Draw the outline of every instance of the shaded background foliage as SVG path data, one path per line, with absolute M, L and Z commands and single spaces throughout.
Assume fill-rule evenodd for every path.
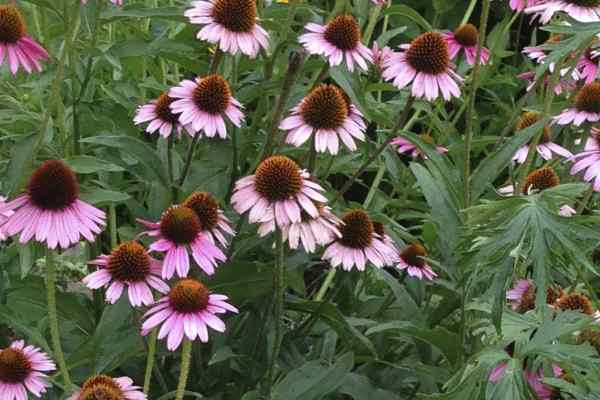
M 594 197 L 580 216 L 567 220 L 555 214 L 557 205 L 576 201 L 588 188 L 582 184 L 568 184 L 531 196 L 501 200 L 494 189 L 509 181 L 509 162 L 516 149 L 535 135 L 544 120 L 517 136 L 500 137 L 522 108 L 517 102 L 525 93 L 525 83 L 515 75 L 536 68 L 515 49 L 545 40 L 549 33 L 530 25 L 528 16 L 514 18 L 504 1 L 493 1 L 486 46 L 492 50 L 493 63 L 482 70 L 474 120 L 471 201 L 475 206 L 466 210 L 462 172 L 464 161 L 465 96 L 446 104 L 418 102 L 409 138 L 428 154 L 428 161 L 410 160 L 389 148 L 348 191 L 336 211 L 365 204 L 374 219 L 384 223 L 397 244 L 423 241 L 441 278 L 428 283 L 404 278 L 394 269 L 339 274 L 323 302 L 312 300 L 329 267 L 317 257 L 294 251 L 286 254 L 285 334 L 274 398 L 287 399 L 519 399 L 531 392 L 521 374 L 524 359 L 541 365 L 558 362 L 572 380 L 548 380 L 563 389 L 564 398 L 597 399 L 600 379 L 597 351 L 588 344 L 576 345 L 571 336 L 591 323 L 589 317 L 570 311 L 554 317 L 542 304 L 538 313 L 520 315 L 505 309 L 505 292 L 515 277 L 532 268 L 540 295 L 552 281 L 567 287 L 585 283 L 596 301 L 597 269 L 593 254 L 598 242 Z M 20 191 L 38 160 L 63 157 L 79 176 L 83 199 L 107 210 L 112 222 L 96 243 L 80 245 L 61 254 L 59 262 L 62 291 L 58 304 L 63 345 L 76 383 L 93 373 L 126 375 L 143 382 L 146 342 L 139 335 L 140 314 L 123 301 L 108 307 L 100 294 L 87 291 L 79 282 L 88 269 L 86 261 L 109 251 L 116 240 L 131 240 L 141 231 L 134 218 L 158 219 L 165 208 L 183 198 L 173 198 L 167 168 L 167 141 L 149 136 L 131 122 L 136 107 L 184 78 L 207 72 L 212 50 L 194 37 L 197 29 L 182 18 L 187 2 L 130 1 L 125 7 L 99 7 L 93 0 L 81 10 L 81 19 L 68 59 L 59 101 L 44 132 L 40 132 L 57 63 L 50 64 L 40 76 L 11 78 L 6 70 L 0 70 L 0 192 L 11 197 Z M 368 0 L 298 2 L 295 17 L 287 23 L 290 4 L 259 5 L 262 24 L 271 34 L 270 50 L 256 59 L 227 57 L 221 70 L 231 83 L 234 94 L 246 108 L 247 121 L 230 141 L 203 139 L 197 149 L 190 174 L 180 192 L 182 196 L 196 190 L 211 191 L 226 207 L 234 178 L 250 173 L 258 158 L 291 55 L 302 50 L 296 39 L 307 21 L 324 19 L 334 7 L 348 7 L 364 27 L 374 7 Z M 273 255 L 271 238 L 259 239 L 254 229 L 225 207 L 239 232 L 228 262 L 206 281 L 210 289 L 229 295 L 242 313 L 227 319 L 228 331 L 194 347 L 189 390 L 210 399 L 257 399 L 256 389 L 265 373 L 274 332 L 271 317 Z M 0 348 L 14 337 L 24 337 L 48 350 L 42 249 L 36 245 L 21 246 L 6 241 L 0 253 Z M 406 95 L 379 81 L 377 74 L 349 74 L 344 68 L 333 68 L 328 79 L 342 87 L 369 120 L 368 139 L 357 152 L 318 157 L 317 175 L 334 194 L 383 139 L 406 101 Z M 465 0 L 400 1 L 383 10 L 372 37 L 382 46 L 405 43 L 427 29 L 455 29 L 469 3 Z M 63 1 L 31 0 L 19 2 L 27 14 L 30 30 L 56 58 L 64 47 L 63 8 Z M 178 355 L 159 347 L 151 398 L 156 399 L 175 388 L 179 367 Z M 305 94 L 324 63 L 313 56 L 306 61 L 285 108 L 295 105 Z M 564 56 L 600 31 L 600 24 L 566 28 L 575 39 L 559 49 Z M 516 349 L 506 376 L 494 386 L 486 381 L 496 363 L 509 358 L 503 348 L 514 341 Z M 174 173 L 179 177 L 190 139 L 186 136 L 175 144 Z M 451 151 L 442 157 L 414 134 L 428 132 Z M 528 108 L 542 110 L 544 97 L 535 93 L 526 103 Z M 305 150 L 281 147 L 282 153 L 303 162 Z M 553 115 L 565 105 L 559 98 L 552 105 Z M 477 4 L 471 20 L 477 23 L 481 9 Z M 81 138 L 78 149 L 71 146 L 74 136 Z M 568 171 L 557 166 L 566 183 Z M 458 71 L 464 75 L 468 68 L 461 64 Z M 48 398 L 60 398 L 57 389 Z

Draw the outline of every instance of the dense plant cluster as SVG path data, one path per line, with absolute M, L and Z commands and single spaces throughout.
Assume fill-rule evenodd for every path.
M 600 0 L 273 0 L 13 0 L 0 3 L 0 399 L 140 400 L 149 399 L 277 400 L 528 399 L 600 399 L 600 331 L 598 199 L 600 172 Z

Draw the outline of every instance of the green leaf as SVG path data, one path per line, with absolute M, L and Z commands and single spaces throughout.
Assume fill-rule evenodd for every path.
M 38 137 L 36 134 L 31 134 L 26 136 L 14 145 L 12 147 L 10 160 L 7 169 L 7 176 L 3 180 L 3 191 L 10 195 L 14 195 L 16 191 L 20 189 L 25 182 L 27 177 L 33 168 L 33 160 L 35 151 L 35 147 Z
M 133 157 L 143 165 L 149 173 L 149 181 L 158 180 L 164 187 L 168 187 L 168 180 L 159 158 L 154 149 L 140 140 L 133 137 L 122 135 L 116 135 L 112 136 L 106 135 L 100 135 L 83 139 L 82 142 L 90 143 L 118 149 L 129 156 Z
M 384 15 L 402 15 L 407 17 L 422 27 L 424 31 L 429 31 L 433 30 L 433 29 L 429 22 L 422 17 L 419 13 L 410 7 L 405 5 L 393 5 L 384 11 Z
M 126 170 L 121 167 L 103 160 L 91 156 L 87 156 L 78 156 L 70 158 L 65 160 L 73 170 L 75 172 L 81 174 L 90 174 L 100 172 L 121 172 Z
M 310 361 L 298 368 L 290 372 L 274 389 L 274 400 L 317 400 L 321 399 L 328 394 L 332 393 L 342 385 L 343 379 L 351 370 L 354 364 L 354 358 L 352 353 L 346 353 L 337 360 L 335 364 L 329 367 L 321 365 L 319 361 Z
M 131 196 L 125 193 L 117 192 L 98 188 L 94 188 L 90 190 L 86 190 L 81 192 L 81 198 L 85 201 L 97 206 L 101 205 L 112 204 L 116 204 L 121 203 L 131 198 Z

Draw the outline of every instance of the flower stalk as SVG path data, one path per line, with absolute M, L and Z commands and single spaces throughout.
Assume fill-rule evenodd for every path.
M 181 353 L 181 366 L 179 379 L 176 393 L 175 400 L 182 400 L 184 396 L 189 374 L 191 362 L 192 346 L 192 342 L 188 338 L 184 336 Z

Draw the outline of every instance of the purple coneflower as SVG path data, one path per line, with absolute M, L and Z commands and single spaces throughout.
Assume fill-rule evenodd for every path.
M 6 235 L 2 227 L 2 226 L 7 220 L 14 212 L 11 210 L 6 209 L 6 198 L 2 196 L 0 196 L 0 241 L 5 240 L 7 236 Z M 6 211 L 1 211 L 4 210 Z
M 281 227 L 283 241 L 288 242 L 290 249 L 297 249 L 300 243 L 307 253 L 311 253 L 315 252 L 317 246 L 325 246 L 341 236 L 338 226 L 342 221 L 332 213 L 331 208 L 321 203 L 314 204 L 320 213 L 317 217 L 313 217 L 305 212 L 301 212 L 301 221 L 292 223 Z M 263 237 L 275 230 L 275 221 L 271 220 L 261 224 L 258 231 L 259 235 Z
M 361 43 L 360 25 L 352 15 L 339 15 L 324 26 L 314 23 L 308 23 L 305 28 L 310 32 L 304 34 L 299 37 L 299 41 L 310 54 L 316 54 L 325 56 L 331 66 L 336 66 L 341 64 L 344 60 L 349 71 L 353 72 L 355 62 L 362 70 L 367 70 L 367 62 L 372 62 L 372 51 Z
M 544 0 L 510 0 L 509 2 L 509 6 L 511 9 L 519 12 L 523 11 L 526 7 L 530 7 L 535 5 L 539 3 L 539 2 Z
M 531 310 L 535 309 L 536 297 L 536 289 L 531 280 L 527 279 L 519 279 L 514 284 L 512 288 L 506 292 L 506 297 L 513 311 L 520 313 L 524 313 Z M 553 285 L 547 288 L 546 304 L 552 305 L 561 297 L 563 293 L 561 288 Z
M 427 32 L 420 35 L 412 41 L 410 45 L 401 45 L 402 52 L 393 54 L 385 59 L 383 77 L 391 82 L 400 90 L 412 82 L 412 95 L 416 97 L 424 97 L 431 102 L 441 95 L 446 100 L 460 96 L 460 90 L 457 83 L 463 81 L 453 70 L 450 63 L 450 54 L 448 45 L 441 34 L 436 32 Z
M 593 180 L 593 189 L 596 191 L 600 191 L 600 144 L 598 140 L 600 132 L 597 128 L 592 128 L 589 136 L 585 144 L 584 151 L 573 156 L 571 160 L 575 162 L 570 171 L 571 175 L 575 175 L 582 171 L 586 171 L 584 175 L 584 180 L 590 182 Z
M 364 132 L 366 128 L 361 112 L 351 103 L 349 98 L 341 89 L 334 85 L 322 84 L 313 89 L 299 104 L 291 110 L 291 115 L 283 120 L 280 125 L 280 129 L 289 131 L 286 138 L 286 142 L 298 147 L 307 141 L 311 136 L 315 134 L 314 145 L 317 152 L 328 152 L 336 156 L 339 150 L 339 140 L 341 140 L 349 150 L 353 151 L 357 149 L 354 139 L 365 141 Z
M 217 201 L 211 193 L 205 192 L 194 192 L 185 199 L 182 205 L 191 209 L 197 214 L 200 225 L 200 231 L 210 239 L 212 243 L 218 242 L 223 247 L 227 247 L 228 243 L 226 235 L 234 236 L 236 232 L 232 229 L 230 220 L 225 216 L 224 211 L 220 209 Z
M 192 8 L 185 11 L 184 15 L 189 18 L 191 23 L 203 26 L 197 35 L 198 39 L 218 44 L 221 50 L 234 55 L 240 52 L 254 58 L 262 48 L 266 49 L 268 45 L 269 34 L 257 23 L 257 9 L 255 0 L 211 0 L 207 1 L 192 1 Z
M 453 60 L 458 56 L 461 50 L 465 50 L 464 51 L 468 65 L 474 65 L 477 53 L 477 47 L 479 36 L 479 30 L 472 24 L 468 23 L 461 26 L 453 32 L 443 32 L 442 35 L 447 44 L 448 44 L 450 59 Z M 486 64 L 489 60 L 489 50 L 482 46 L 480 53 L 480 64 Z
M 198 77 L 194 80 L 184 80 L 176 87 L 170 88 L 169 97 L 176 99 L 170 105 L 172 112 L 179 115 L 179 123 L 187 127 L 191 127 L 193 131 L 198 133 L 202 131 L 208 137 L 213 137 L 217 134 L 224 140 L 227 136 L 224 115 L 236 126 L 240 127 L 244 117 L 241 111 L 242 106 L 232 95 L 228 82 L 221 75 L 210 75 L 203 78 Z
M 337 267 L 341 265 L 343 269 L 347 271 L 351 270 L 355 267 L 360 271 L 364 270 L 368 262 L 379 268 L 386 266 L 390 266 L 397 261 L 397 252 L 395 248 L 385 243 L 383 238 L 376 232 L 373 222 L 366 212 L 362 210 L 354 210 L 347 213 L 342 219 L 342 221 L 338 226 L 341 236 L 328 246 L 321 259 L 328 261 L 333 267 Z
M 581 79 L 585 79 L 585 83 L 591 83 L 595 81 L 598 75 L 599 64 L 598 66 L 600 54 L 596 48 L 588 48 L 577 64 L 577 66 Z
M 8 348 L 0 349 L 0 398 L 3 400 L 28 400 L 28 391 L 39 399 L 50 385 L 46 373 L 54 371 L 56 367 L 53 361 L 44 353 L 40 349 L 30 345 L 26 346 L 23 340 L 14 341 Z
M 167 296 L 161 299 L 144 315 L 145 321 L 142 326 L 142 335 L 146 335 L 155 327 L 162 324 L 158 334 L 158 339 L 162 339 L 168 336 L 167 343 L 167 348 L 173 352 L 179 347 L 184 335 L 191 341 L 198 339 L 203 342 L 208 342 L 208 327 L 220 332 L 224 332 L 226 328 L 224 322 L 215 314 L 222 314 L 228 312 L 238 313 L 238 309 L 229 304 L 227 296 L 211 293 L 200 281 L 193 279 L 182 279 L 173 286 Z
M 29 180 L 26 192 L 3 206 L 0 211 L 4 215 L 11 210 L 15 212 L 7 218 L 2 227 L 5 234 L 9 236 L 21 233 L 19 240 L 22 245 L 34 239 L 38 242 L 45 242 L 50 250 L 57 247 L 66 248 L 77 243 L 82 237 L 89 241 L 94 241 L 94 234 L 100 233 L 105 223 L 105 213 L 95 208 L 79 199 L 79 188 L 75 174 L 64 162 L 56 160 L 50 160 L 45 162 L 33 172 Z
M 425 259 L 427 256 L 427 251 L 421 244 L 416 243 L 407 246 L 402 250 L 400 251 L 398 263 L 396 267 L 401 270 L 406 270 L 409 276 L 415 277 L 421 280 L 425 279 L 428 280 L 433 280 L 437 275 L 427 263 Z
M 150 245 L 149 250 L 166 254 L 163 262 L 162 275 L 163 279 L 171 279 L 175 272 L 182 278 L 187 277 L 190 265 L 189 258 L 190 254 L 201 269 L 208 275 L 212 275 L 219 262 L 225 261 L 226 257 L 220 249 L 213 244 L 211 240 L 201 231 L 202 226 L 196 213 L 191 208 L 179 205 L 175 205 L 168 208 L 163 214 L 160 221 L 156 223 L 139 219 L 138 222 L 150 229 L 143 233 L 158 239 Z
M 422 157 L 423 159 L 427 159 L 427 157 L 420 149 L 407 139 L 402 137 L 395 137 L 391 142 L 391 144 L 399 146 L 397 150 L 400 153 L 408 154 L 414 158 L 418 157 Z M 418 135 L 420 139 L 424 142 L 436 147 L 436 149 L 439 154 L 443 154 L 448 152 L 448 149 L 442 146 L 436 145 L 435 141 L 431 135 L 426 133 Z
M 596 122 L 600 120 L 600 82 L 593 82 L 584 85 L 577 93 L 574 98 L 574 102 L 573 106 L 562 111 L 558 116 L 554 117 L 554 120 L 557 124 L 562 125 L 572 124 L 578 126 L 585 122 Z
M 39 60 L 48 60 L 49 56 L 45 49 L 32 39 L 27 33 L 26 25 L 22 15 L 16 6 L 11 4 L 0 5 L 0 66 L 3 64 L 5 59 L 12 74 L 15 75 L 21 66 L 28 73 L 34 71 L 41 72 L 42 68 Z
M 151 290 L 151 287 L 163 294 L 169 292 L 169 286 L 160 279 L 162 268 L 161 262 L 149 256 L 145 248 L 135 241 L 128 241 L 121 244 L 112 250 L 111 255 L 102 255 L 88 264 L 100 266 L 98 270 L 86 276 L 82 281 L 92 290 L 107 286 L 106 301 L 113 305 L 121 296 L 126 288 L 130 304 L 135 307 L 152 304 L 154 300 Z
M 544 379 L 544 371 L 541 367 L 537 372 L 531 371 L 525 371 L 525 376 L 531 388 L 535 393 L 537 397 L 541 400 L 550 400 L 554 399 L 559 398 L 560 391 L 558 389 L 542 383 L 542 379 Z M 560 377 L 563 373 L 562 369 L 558 365 L 554 364 L 552 366 L 553 374 L 556 378 Z
M 138 107 L 133 121 L 137 125 L 144 123 L 149 123 L 146 128 L 146 132 L 151 133 L 158 131 L 161 136 L 166 138 L 170 136 L 175 129 L 179 137 L 184 126 L 179 123 L 179 116 L 173 113 L 169 105 L 176 100 L 168 96 L 168 92 L 164 92 L 156 99 L 147 104 Z M 191 127 L 185 127 L 187 132 L 193 137 L 193 133 Z
M 554 14 L 562 11 L 574 19 L 581 22 L 593 22 L 600 21 L 600 0 L 544 0 L 542 1 L 538 1 L 536 5 L 526 8 L 525 12 L 530 14 L 532 13 L 539 14 L 540 22 L 544 24 L 549 23 Z
M 545 160 L 550 160 L 555 153 L 563 157 L 572 157 L 573 155 L 570 151 L 552 141 L 551 133 L 551 129 L 549 125 L 545 125 L 543 128 L 543 133 L 536 148 L 537 153 Z M 542 117 L 540 113 L 536 112 L 524 112 L 517 124 L 516 129 L 517 133 L 537 123 Z M 529 151 L 529 145 L 527 143 L 518 149 L 513 158 L 514 161 L 521 164 L 525 162 Z
M 579 77 L 578 73 L 575 69 L 572 74 L 578 77 L 574 79 L 571 79 L 564 77 L 559 80 L 555 85 L 553 89 L 556 95 L 560 95 L 566 92 L 570 92 L 576 89 L 577 86 L 576 81 Z M 526 81 L 527 81 L 527 86 L 526 90 L 529 91 L 534 87 L 536 80 L 536 73 L 533 71 L 528 71 L 517 75 L 517 77 Z M 545 86 L 550 83 L 550 75 L 546 72 L 543 78 Z
M 378 42 L 374 41 L 371 49 L 373 58 L 373 64 L 379 69 L 379 73 L 383 71 L 385 62 L 388 57 L 394 53 L 391 48 L 387 46 L 380 48 Z
M 256 169 L 255 174 L 242 178 L 236 182 L 231 202 L 235 211 L 241 214 L 249 211 L 249 223 L 264 223 L 274 219 L 277 226 L 282 227 L 291 223 L 302 222 L 301 212 L 304 212 L 314 218 L 319 217 L 319 211 L 314 203 L 326 203 L 327 199 L 320 193 L 325 191 L 319 184 L 311 180 L 310 174 L 306 170 L 301 170 L 297 164 L 289 158 L 276 155 L 263 160 Z
M 128 377 L 113 378 L 106 375 L 96 375 L 87 379 L 80 389 L 75 391 L 67 400 L 94 400 L 98 399 L 109 400 L 146 400 L 147 396 L 142 392 L 141 387 L 135 385 L 132 379 Z

